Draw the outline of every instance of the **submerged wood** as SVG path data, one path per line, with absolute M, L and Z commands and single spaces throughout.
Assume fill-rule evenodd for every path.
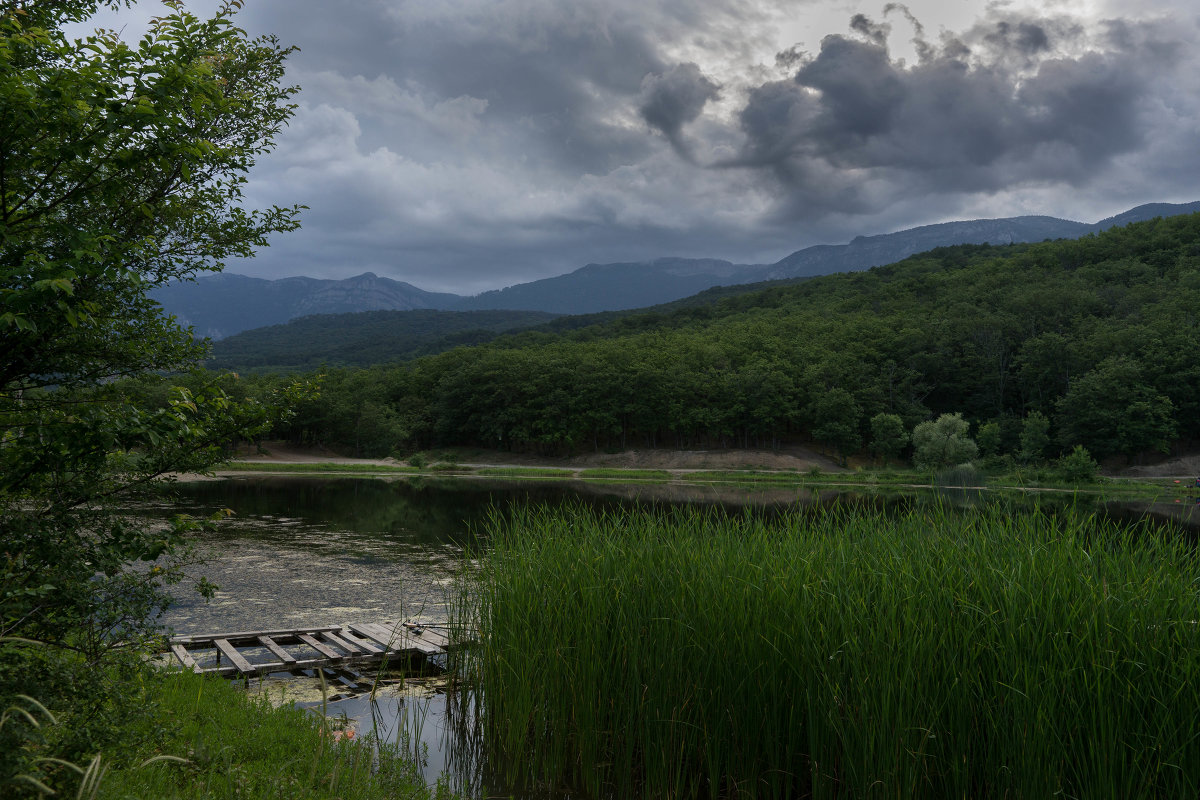
M 444 653 L 449 644 L 448 636 L 417 623 L 356 623 L 340 626 L 175 636 L 169 640 L 169 650 L 182 667 L 197 673 L 228 676 L 264 674 L 274 672 L 345 667 L 387 661 L 404 663 L 423 660 L 429 656 Z

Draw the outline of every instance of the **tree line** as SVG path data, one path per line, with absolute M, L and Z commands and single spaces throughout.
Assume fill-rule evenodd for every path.
M 484 345 L 459 348 L 396 366 L 325 371 L 320 395 L 306 401 L 272 434 L 302 444 L 320 444 L 369 457 L 447 446 L 473 446 L 557 454 L 630 448 L 772 447 L 784 442 L 809 442 L 844 455 L 870 449 L 872 420 L 881 414 L 898 416 L 906 430 L 942 414 L 960 413 L 988 451 L 1022 453 L 1021 437 L 1030 417 L 1047 420 L 1043 456 L 1053 456 L 1081 445 L 1097 458 L 1136 457 L 1200 435 L 1200 359 L 1196 358 L 1200 293 L 1200 215 L 1148 221 L 1075 240 L 1004 246 L 972 245 L 941 248 L 869 272 L 833 275 L 664 313 L 627 316 L 583 328 L 513 333 Z M 247 376 L 236 391 L 252 395 L 274 388 L 283 378 Z

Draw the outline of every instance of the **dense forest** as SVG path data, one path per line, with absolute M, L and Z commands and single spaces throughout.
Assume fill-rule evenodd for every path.
M 321 393 L 274 433 L 299 443 L 318 443 L 372 456 L 455 445 L 560 453 L 639 447 L 775 446 L 784 441 L 814 442 L 845 454 L 863 451 L 871 444 L 871 420 L 878 414 L 897 415 L 909 427 L 942 413 L 961 413 L 976 433 L 986 426 L 984 453 L 1016 450 L 1024 421 L 1032 414 L 1050 420 L 1048 456 L 1081 443 L 1097 458 L 1132 457 L 1200 436 L 1200 360 L 1196 356 L 1200 294 L 1200 214 L 1154 220 L 1075 240 L 1004 246 L 970 245 L 937 249 L 870 272 L 833 275 L 657 313 L 623 316 L 573 330 L 557 320 L 558 332 L 533 330 L 509 334 L 482 346 L 462 347 L 397 366 L 326 372 Z M 238 391 L 257 393 L 282 378 L 247 377 Z
M 325 367 L 368 366 L 408 360 L 462 346 L 484 343 L 509 330 L 534 326 L 556 318 L 554 314 L 532 311 L 473 311 L 459 312 L 418 309 L 409 311 L 381 310 L 352 313 L 310 315 L 286 323 L 245 331 L 214 343 L 206 367 L 213 370 L 299 371 Z

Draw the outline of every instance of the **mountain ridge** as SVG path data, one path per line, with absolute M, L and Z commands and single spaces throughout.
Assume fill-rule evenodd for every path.
M 479 310 L 539 311 L 557 314 L 584 314 L 640 308 L 678 300 L 718 286 L 810 277 L 824 274 L 864 270 L 894 262 L 937 247 L 964 244 L 1002 244 L 1082 237 L 1108 228 L 1158 217 L 1200 212 L 1200 201 L 1181 204 L 1147 203 L 1092 224 L 1040 215 L 936 223 L 889 233 L 857 236 L 844 245 L 819 244 L 798 250 L 771 264 L 739 264 L 719 259 L 665 257 L 643 262 L 591 263 L 569 273 L 469 296 L 432 292 L 369 272 L 343 280 L 294 277 L 272 280 L 222 273 L 153 290 L 151 296 L 184 324 L 192 326 L 197 336 L 220 339 L 245 330 L 283 323 L 305 315 L 384 310 L 474 311 Z

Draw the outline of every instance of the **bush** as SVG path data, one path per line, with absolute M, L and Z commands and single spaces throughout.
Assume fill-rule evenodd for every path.
M 1081 445 L 1076 445 L 1071 453 L 1059 459 L 1057 463 L 1057 471 L 1061 478 L 1072 483 L 1092 483 L 1098 481 L 1098 464 L 1090 455 L 1086 448 Z
M 913 461 L 916 467 L 923 470 L 934 470 L 966 463 L 976 458 L 978 454 L 977 444 L 968 437 L 969 425 L 958 412 L 954 414 L 943 414 L 934 421 L 928 421 L 918 424 L 914 429 L 912 440 L 914 451 Z

